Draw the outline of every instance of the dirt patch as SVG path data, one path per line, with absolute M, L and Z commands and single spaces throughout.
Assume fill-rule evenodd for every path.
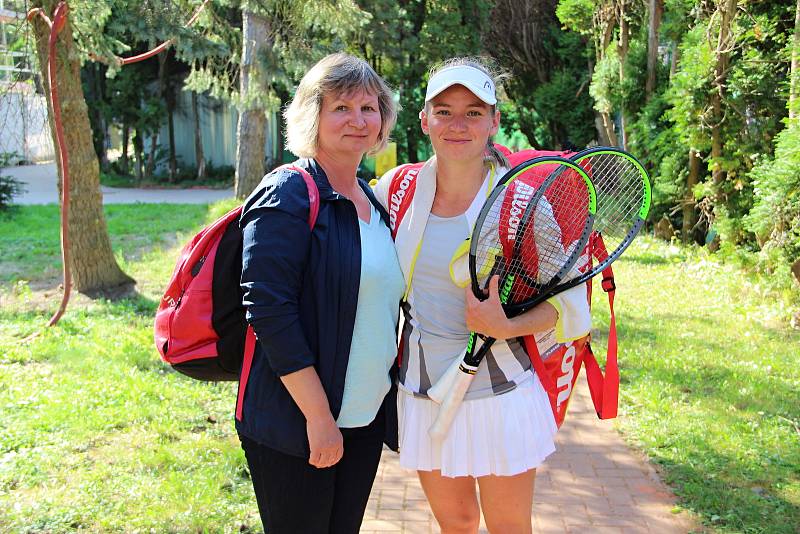
M 0 304 L 6 310 L 21 313 L 33 312 L 40 313 L 55 312 L 60 304 L 63 293 L 63 287 L 60 279 L 37 280 L 30 282 L 22 281 L 0 285 Z M 84 295 L 73 291 L 70 298 L 69 307 L 85 309 L 92 305 L 92 299 Z

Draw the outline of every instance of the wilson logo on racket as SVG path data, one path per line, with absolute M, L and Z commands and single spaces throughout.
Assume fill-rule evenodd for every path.
M 532 197 L 536 190 L 532 186 L 518 180 L 515 184 L 515 189 L 509 213 L 507 240 L 512 243 L 516 236 L 517 230 L 521 221 L 521 217 L 528 205 Z

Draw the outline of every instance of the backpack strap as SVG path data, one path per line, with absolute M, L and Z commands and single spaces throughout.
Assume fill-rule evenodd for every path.
M 244 395 L 250 372 L 254 355 L 257 338 L 251 325 L 247 325 L 244 352 L 244 358 L 242 366 L 237 397 L 236 412 L 235 418 L 241 422 L 242 416 Z
M 242 421 L 243 403 L 244 397 L 255 351 L 256 343 L 257 339 L 252 326 L 248 325 L 246 332 L 244 355 L 239 384 L 236 408 L 236 419 Z M 320 198 L 318 188 L 312 176 L 304 169 L 298 166 L 289 164 L 282 166 L 274 170 L 281 170 L 285 169 L 294 171 L 299 173 L 303 179 L 308 190 L 309 202 L 309 207 L 308 224 L 311 231 L 314 228 L 318 217 L 320 202 Z

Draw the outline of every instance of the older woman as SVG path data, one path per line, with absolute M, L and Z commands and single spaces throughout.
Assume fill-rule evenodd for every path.
M 244 238 L 242 284 L 248 320 L 257 335 L 258 345 L 244 395 L 242 418 L 236 425 L 248 463 L 264 528 L 268 533 L 355 533 L 359 530 L 384 442 L 396 448 L 396 414 L 390 374 L 396 353 L 396 326 L 404 283 L 387 225 L 388 216 L 365 182 L 357 180 L 356 171 L 364 154 L 384 147 L 397 115 L 390 89 L 365 61 L 342 53 L 325 57 L 306 73 L 285 113 L 288 148 L 300 158 L 295 164 L 310 172 L 320 191 L 320 205 L 317 223 L 311 231 L 307 224 L 309 201 L 304 182 L 296 172 L 280 170 L 267 175 L 245 203 L 241 220 Z
M 520 337 L 535 333 L 540 341 L 563 342 L 584 336 L 591 325 L 585 288 L 578 287 L 555 297 L 520 316 L 508 320 L 502 310 L 497 289 L 497 276 L 491 281 L 488 300 L 478 301 L 468 288 L 465 292 L 453 270 L 484 201 L 499 177 L 509 169 L 507 160 L 491 143 L 500 123 L 495 90 L 497 78 L 479 58 L 455 58 L 432 70 L 428 83 L 424 108 L 420 113 L 422 131 L 429 137 L 436 155 L 418 168 L 415 187 L 405 187 L 403 201 L 411 203 L 399 211 L 388 191 L 397 171 L 389 171 L 376 186 L 376 197 L 389 208 L 396 227 L 396 247 L 407 285 L 402 342 L 404 350 L 400 372 L 400 464 L 417 472 L 443 534 L 474 533 L 478 530 L 481 507 L 490 533 L 531 533 L 531 510 L 536 469 L 554 449 L 556 425 L 546 393 L 534 372 Z M 499 339 L 480 366 L 446 438 L 441 443 L 432 440 L 427 432 L 438 412 L 438 405 L 425 395 L 464 350 L 471 330 Z M 480 486 L 480 507 L 475 485 Z M 545 354 L 548 346 L 540 346 L 540 352 Z

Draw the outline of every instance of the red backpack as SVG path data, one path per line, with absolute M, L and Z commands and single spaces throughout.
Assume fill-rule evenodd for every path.
M 525 336 L 524 342 L 533 367 L 548 395 L 556 423 L 560 427 L 563 423 L 571 396 L 582 365 L 586 370 L 587 380 L 594 406 L 600 419 L 616 418 L 618 405 L 619 374 L 617 360 L 617 337 L 613 303 L 615 288 L 613 272 L 610 266 L 602 272 L 602 288 L 608 294 L 610 313 L 610 324 L 605 374 L 601 369 L 592 351 L 589 335 L 574 341 L 556 344 L 544 354 L 540 354 L 534 336 Z M 388 208 L 392 238 L 396 236 L 399 221 L 405 216 L 415 192 L 417 175 L 425 162 L 400 166 L 392 177 L 388 192 Z M 502 145 L 494 145 L 509 159 L 510 168 L 535 157 L 555 156 L 569 158 L 575 152 L 561 151 L 548 151 L 529 149 L 514 153 Z M 601 261 L 608 255 L 599 234 L 593 234 L 587 249 L 588 258 Z M 587 297 L 591 303 L 592 279 L 587 284 Z M 398 360 L 402 354 L 402 345 L 398 351 Z
M 240 205 L 200 231 L 182 250 L 156 314 L 154 331 L 156 348 L 164 361 L 183 374 L 199 380 L 215 381 L 238 380 L 242 371 L 247 376 L 255 348 L 255 333 L 246 321 L 240 286 L 240 278 L 242 267 L 242 234 L 238 222 L 242 209 Z M 310 205 L 308 224 L 313 230 L 319 210 L 319 194 L 316 184 L 308 172 L 297 166 L 287 165 L 279 168 L 296 171 L 304 180 L 308 190 Z

